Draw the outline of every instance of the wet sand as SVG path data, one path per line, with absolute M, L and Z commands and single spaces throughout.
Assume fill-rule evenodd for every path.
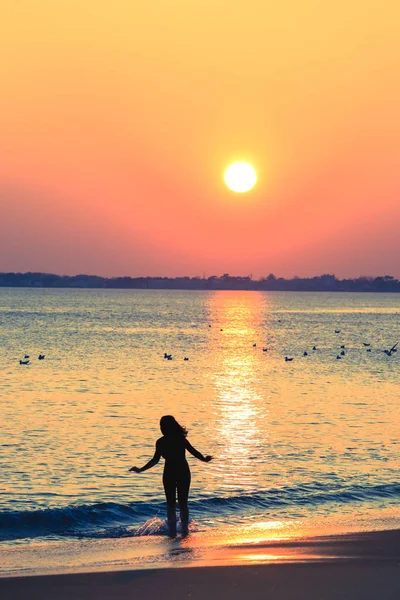
M 333 562 L 328 564 L 318 563 L 189 568 L 48 576 L 31 577 L 0 580 L 1 600 L 90 600 L 124 600 L 130 598 L 137 600 L 160 599 L 171 599 L 210 600 L 228 598 L 232 600 L 249 599 L 299 600 L 303 599 L 334 600 L 377 600 L 381 598 L 387 600 L 397 600 L 400 596 L 400 564 Z
M 232 600 L 270 598 L 274 600 L 299 600 L 303 599 L 334 600 L 377 600 L 381 598 L 392 600 L 400 599 L 400 530 L 291 541 L 289 546 L 278 541 L 241 547 L 243 563 L 229 566 L 232 554 L 225 555 L 226 565 L 186 567 L 180 565 L 173 568 L 82 573 L 6 578 L 0 579 L 0 596 L 2 600 L 67 600 L 107 600 L 124 600 L 131 597 L 137 600 L 186 598 L 192 600 L 210 600 L 225 598 Z M 296 552 L 300 548 L 307 552 Z

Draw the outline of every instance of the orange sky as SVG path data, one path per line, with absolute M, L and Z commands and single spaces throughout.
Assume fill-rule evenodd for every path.
M 0 271 L 43 271 L 70 274 L 86 272 L 109 276 L 235 274 L 305 276 L 330 272 L 340 276 L 390 274 L 400 277 L 400 42 L 399 37 L 400 3 L 387 0 L 279 0 L 147 0 L 2 0 L 0 12 Z M 232 160 L 249 160 L 258 171 L 258 186 L 242 196 L 228 191 L 223 184 L 223 171 Z

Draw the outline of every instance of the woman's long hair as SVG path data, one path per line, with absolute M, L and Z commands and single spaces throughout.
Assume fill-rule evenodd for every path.
M 166 415 L 161 418 L 160 423 L 160 427 L 161 431 L 164 436 L 179 436 L 186 437 L 188 433 L 187 429 L 179 424 L 173 416 L 169 415 Z

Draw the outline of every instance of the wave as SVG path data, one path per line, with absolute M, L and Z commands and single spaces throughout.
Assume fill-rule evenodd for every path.
M 165 502 L 138 502 L 120 504 L 111 502 L 77 505 L 37 510 L 13 511 L 0 511 L 0 541 L 53 536 L 88 537 L 105 538 L 164 534 L 167 531 L 165 521 L 157 515 L 165 515 Z M 365 502 L 382 499 L 393 500 L 400 499 L 400 484 L 396 483 L 375 485 L 357 485 L 325 484 L 316 482 L 312 484 L 275 489 L 233 496 L 212 496 L 195 499 L 190 502 L 191 514 L 197 516 L 226 517 L 226 521 L 242 513 L 255 514 L 266 510 L 294 508 L 304 506 L 316 507 L 329 503 L 343 504 Z

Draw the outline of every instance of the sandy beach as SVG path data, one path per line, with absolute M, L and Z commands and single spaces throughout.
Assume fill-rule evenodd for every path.
M 86 573 L 74 573 L 25 577 L 12 577 L 0 579 L 0 591 L 2 600 L 16 600 L 28 598 L 32 600 L 63 599 L 87 600 L 94 598 L 99 600 L 112 598 L 116 600 L 133 597 L 137 600 L 151 598 L 170 599 L 180 597 L 192 600 L 226 598 L 234 600 L 245 597 L 281 600 L 314 598 L 320 600 L 374 600 L 380 598 L 387 600 L 397 600 L 400 595 L 400 530 L 303 539 L 284 542 L 276 541 L 244 545 L 233 549 L 221 549 L 219 557 L 208 565 L 204 567 L 205 559 L 195 567 L 182 563 L 172 568 L 143 569 Z
M 259 565 L 228 567 L 209 567 L 83 574 L 6 579 L 0 582 L 2 600 L 48 600 L 56 598 L 60 600 L 84 600 L 95 599 L 102 600 L 132 598 L 136 600 L 186 598 L 193 600 L 228 598 L 234 600 L 247 597 L 252 599 L 271 598 L 275 600 L 307 599 L 330 600 L 376 600 L 381 597 L 387 600 L 398 600 L 400 593 L 400 564 L 383 562 L 375 563 L 353 563 L 347 561 L 338 563 Z

